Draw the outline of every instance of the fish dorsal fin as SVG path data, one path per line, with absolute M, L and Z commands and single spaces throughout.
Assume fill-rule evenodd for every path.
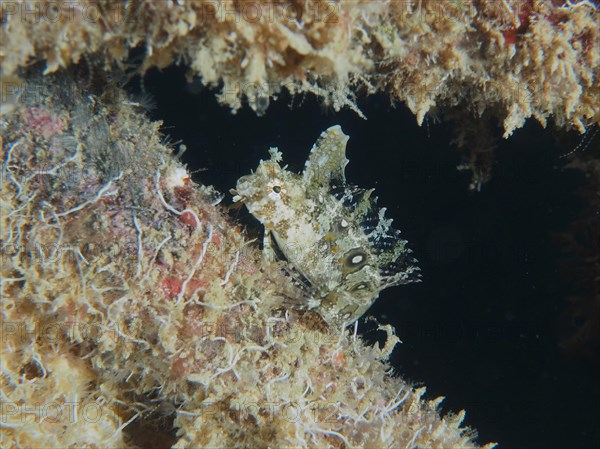
M 303 178 L 308 185 L 318 185 L 327 186 L 333 183 L 340 185 L 345 185 L 345 168 L 349 160 L 345 157 L 346 147 L 349 137 L 343 133 L 340 126 L 336 125 L 329 128 L 321 134 L 319 138 L 312 148 L 304 169 Z

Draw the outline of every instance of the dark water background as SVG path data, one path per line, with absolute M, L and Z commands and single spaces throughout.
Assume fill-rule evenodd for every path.
M 143 84 L 157 105 L 150 117 L 164 121 L 163 132 L 188 146 L 183 158 L 191 171 L 201 169 L 193 178 L 226 193 L 240 177 L 256 167 L 270 146 L 278 146 L 291 169 L 299 172 L 317 136 L 328 127 L 338 123 L 349 136 L 347 179 L 360 187 L 375 187 L 379 200 L 418 257 L 423 274 L 423 283 L 386 289 L 369 312 L 381 322 L 393 324 L 404 344 L 397 346 L 391 361 L 397 373 L 418 385 L 426 385 L 428 398 L 444 395 L 443 411 L 467 410 L 466 424 L 478 430 L 480 443 L 498 441 L 500 448 L 600 448 L 600 384 L 596 377 L 600 372 L 598 351 L 585 358 L 559 350 L 561 325 L 572 318 L 565 314 L 567 297 L 578 289 L 575 281 L 558 268 L 565 260 L 555 234 L 564 231 L 581 210 L 583 200 L 574 193 L 585 181 L 580 173 L 562 168 L 565 160 L 558 157 L 573 148 L 559 144 L 553 133 L 532 122 L 498 146 L 492 180 L 478 193 L 469 192 L 470 173 L 457 171 L 461 154 L 450 145 L 453 130 L 446 123 L 417 125 L 414 115 L 403 106 L 392 108 L 385 96 L 373 96 L 358 102 L 368 121 L 347 110 L 337 113 L 323 108 L 313 97 L 279 98 L 261 118 L 246 106 L 235 115 L 217 103 L 212 91 L 185 84 L 184 69 L 174 68 L 161 72 L 151 71 Z M 243 208 L 237 218 L 256 233 L 260 226 Z M 362 319 L 359 328 L 372 342 L 382 336 Z M 133 82 L 130 91 L 139 93 L 141 84 Z

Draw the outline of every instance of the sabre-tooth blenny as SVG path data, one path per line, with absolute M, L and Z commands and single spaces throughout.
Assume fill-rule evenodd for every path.
M 277 148 L 270 148 L 270 160 L 260 162 L 257 171 L 238 180 L 233 201 L 242 201 L 248 209 L 265 227 L 264 252 L 268 260 L 283 259 L 288 263 L 288 271 L 296 283 L 307 289 L 309 300 L 301 307 L 315 310 L 331 325 L 349 324 L 358 319 L 374 302 L 380 291 L 389 286 L 419 281 L 419 269 L 399 231 L 390 227 L 392 220 L 384 218 L 385 208 L 378 209 L 372 189 L 363 189 L 347 184 L 344 171 L 348 161 L 345 156 L 347 137 L 339 126 L 333 126 L 322 133 L 312 149 L 302 174 L 298 175 L 280 166 L 282 155 Z

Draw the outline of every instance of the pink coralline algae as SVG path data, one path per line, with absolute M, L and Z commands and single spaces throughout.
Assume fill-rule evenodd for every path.
M 23 115 L 23 121 L 24 119 L 23 127 L 30 128 L 33 133 L 46 139 L 48 139 L 63 132 L 63 123 L 61 119 L 55 116 L 49 111 L 44 108 L 36 107 L 31 107 Z

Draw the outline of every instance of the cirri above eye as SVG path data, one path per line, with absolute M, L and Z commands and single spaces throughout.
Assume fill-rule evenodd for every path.
M 385 208 L 379 209 L 371 189 L 363 189 L 347 184 L 344 171 L 348 161 L 345 156 L 347 137 L 338 126 L 333 126 L 321 134 L 311 151 L 302 174 L 293 173 L 281 166 L 282 154 L 275 148 L 270 149 L 271 159 L 261 162 L 253 174 L 241 178 L 236 187 L 238 195 L 245 203 L 248 209 L 265 227 L 264 255 L 267 260 L 280 259 L 291 266 L 285 270 L 304 291 L 303 298 L 293 303 L 295 307 L 315 310 L 332 326 L 352 323 L 366 312 L 381 291 L 389 286 L 419 281 L 419 270 L 404 241 L 399 236 L 399 231 L 390 227 L 392 220 L 384 218 Z

